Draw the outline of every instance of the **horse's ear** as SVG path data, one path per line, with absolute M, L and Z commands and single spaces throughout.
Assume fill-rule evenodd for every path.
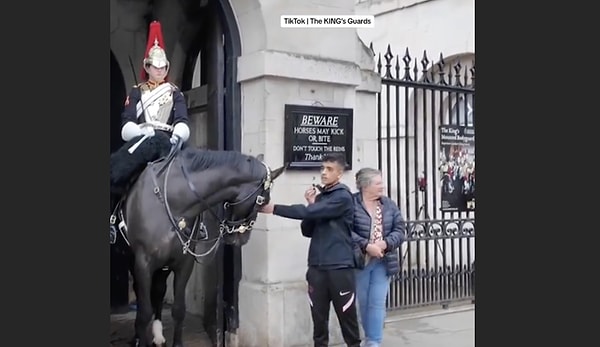
M 271 176 L 271 181 L 273 181 L 284 172 L 288 165 L 285 165 L 281 167 L 272 171 Z
M 261 161 L 264 161 L 264 154 L 261 153 L 257 155 L 256 158 Z

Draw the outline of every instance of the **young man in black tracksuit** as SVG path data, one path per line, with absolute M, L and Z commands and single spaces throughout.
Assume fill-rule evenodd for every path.
M 309 205 L 275 205 L 271 203 L 262 208 L 261 212 L 298 220 L 302 220 L 301 227 L 302 234 L 306 237 L 311 238 L 308 256 L 308 270 L 306 275 L 313 325 L 314 347 L 328 347 L 329 333 L 328 324 L 331 301 L 338 317 L 343 337 L 348 347 L 360 347 L 360 340 L 355 298 L 355 265 L 351 232 L 353 224 L 353 200 L 349 187 L 339 182 L 343 174 L 345 165 L 344 157 L 339 154 L 328 154 L 322 158 L 321 179 L 323 187 L 320 194 L 316 196 L 316 188 L 310 187 L 304 194 Z

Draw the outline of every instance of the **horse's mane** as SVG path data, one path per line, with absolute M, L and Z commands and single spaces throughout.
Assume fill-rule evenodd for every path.
M 264 166 L 257 158 L 236 151 L 214 150 L 210 150 L 188 147 L 182 150 L 182 156 L 187 168 L 192 172 L 196 172 L 219 167 L 225 166 L 234 170 L 247 173 L 253 177 L 260 178 L 264 175 Z

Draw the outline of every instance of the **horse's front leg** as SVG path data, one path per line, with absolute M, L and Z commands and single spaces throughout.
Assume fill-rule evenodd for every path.
M 132 281 L 133 292 L 135 293 L 136 297 L 136 307 L 137 305 L 137 292 L 138 294 L 137 287 L 135 269 L 135 259 L 133 254 L 130 254 L 130 256 L 128 260 L 129 271 L 131 275 Z M 139 339 L 137 331 L 134 331 L 134 336 L 130 344 L 132 347 L 136 347 L 139 346 Z M 136 315 L 137 317 L 137 312 Z
M 152 318 L 152 308 L 150 296 L 152 273 L 145 255 L 143 254 L 138 254 L 135 259 L 134 273 L 135 281 L 135 288 L 137 303 L 137 311 L 135 323 L 135 331 L 137 339 L 137 346 L 144 347 L 152 347 L 149 332 L 149 325 Z
M 152 326 L 153 343 L 157 346 L 161 346 L 165 344 L 166 340 L 163 334 L 162 315 L 162 309 L 167 287 L 167 278 L 171 271 L 160 269 L 155 272 L 152 280 L 151 299 L 154 316 L 154 320 Z
M 174 324 L 173 347 L 183 347 L 183 323 L 185 318 L 186 312 L 185 292 L 186 286 L 194 266 L 193 258 L 189 257 L 183 261 L 181 267 L 175 270 L 174 283 L 174 303 L 172 307 L 172 316 Z

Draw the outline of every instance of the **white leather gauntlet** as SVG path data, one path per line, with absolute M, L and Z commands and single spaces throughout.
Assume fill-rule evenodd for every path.
M 177 144 L 177 137 L 181 138 L 183 142 L 185 142 L 189 139 L 190 131 L 188 125 L 184 123 L 180 122 L 175 125 L 173 130 L 173 134 L 171 138 L 171 143 L 175 144 L 176 142 Z
M 127 142 L 136 137 L 142 135 L 142 131 L 139 125 L 133 122 L 127 122 L 122 128 L 121 135 L 123 140 Z

